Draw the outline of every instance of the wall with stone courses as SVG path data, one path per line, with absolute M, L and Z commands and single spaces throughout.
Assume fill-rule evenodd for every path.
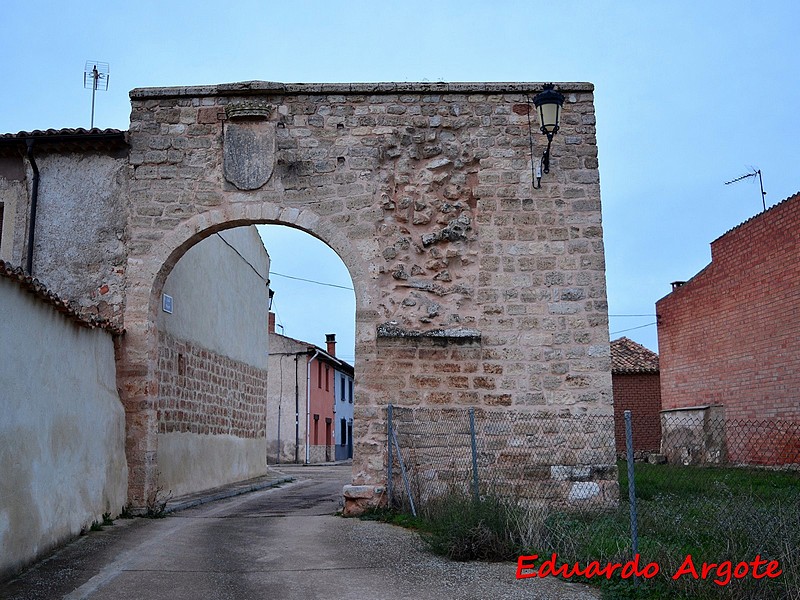
M 480 368 L 463 389 L 481 405 L 528 410 L 612 412 L 603 254 L 592 87 L 586 84 L 561 84 L 567 96 L 561 132 L 555 137 L 551 172 L 538 190 L 531 190 L 527 98 L 542 87 L 538 84 L 419 84 L 290 86 L 253 82 L 202 88 L 133 90 L 130 138 L 132 149 L 130 273 L 125 326 L 134 332 L 130 355 L 148 365 L 153 341 L 147 327 L 164 276 L 185 247 L 228 223 L 272 222 L 297 226 L 325 240 L 348 265 L 357 291 L 357 337 L 354 482 L 377 483 L 383 479 L 382 406 L 427 397 L 421 390 L 457 396 L 440 378 L 433 388 L 416 388 L 418 380 L 397 369 L 408 387 L 386 389 L 383 380 L 391 352 L 378 338 L 377 325 L 395 323 L 394 335 L 417 351 L 405 333 L 442 333 L 441 341 L 459 351 L 458 336 L 465 333 L 477 342 L 476 356 L 458 359 L 461 368 Z M 274 174 L 260 190 L 240 191 L 224 180 L 222 164 L 226 104 L 254 98 L 274 104 L 267 127 L 274 127 L 276 154 Z M 132 370 L 125 379 L 129 402 L 147 405 L 150 397 L 145 380 Z M 153 431 L 146 416 L 137 424 L 141 440 Z M 535 154 L 540 157 L 544 139 L 534 131 Z
M 174 494 L 179 495 L 261 475 L 266 471 L 266 417 L 267 371 L 216 353 L 188 341 L 176 339 L 164 332 L 159 332 L 158 397 L 157 407 L 160 485 Z
M 193 342 L 214 352 L 262 369 L 267 368 L 268 336 L 268 301 L 269 257 L 256 228 L 251 226 L 234 228 L 209 237 L 188 250 L 170 273 L 162 291 L 173 297 L 173 311 L 170 315 L 162 310 L 157 311 L 157 327 L 176 338 Z
M 127 473 L 125 450 L 125 416 L 115 384 L 114 342 L 107 331 L 80 326 L 9 279 L 0 276 L 0 408 L 0 556 L 0 581 L 4 579 L 90 527 L 93 521 L 101 521 L 104 513 L 118 515 L 126 503 Z
M 164 285 L 164 292 L 173 296 L 173 313 L 158 311 L 159 346 L 158 457 L 159 485 L 177 495 L 214 487 L 263 474 L 266 468 L 266 396 L 268 337 L 267 331 L 269 258 L 257 230 L 253 226 L 230 229 L 205 239 L 189 249 L 171 271 Z
M 125 288 L 126 242 L 126 195 L 128 174 L 126 158 L 95 153 L 69 154 L 42 154 L 36 157 L 40 175 L 33 260 L 33 275 L 59 296 L 78 305 L 83 311 L 109 318 L 121 319 Z M 14 237 L 13 264 L 24 265 L 26 261 L 30 200 L 27 188 L 16 204 L 17 217 Z M 29 185 L 33 174 L 29 165 L 25 165 L 25 186 Z
M 577 417 L 515 411 L 500 412 L 477 408 L 474 412 L 477 473 L 480 492 L 506 495 L 533 505 L 555 504 L 595 508 L 614 506 L 618 499 L 618 490 L 611 416 L 589 416 Z M 473 494 L 473 477 L 471 428 L 468 410 L 464 408 L 420 408 L 397 408 L 393 409 L 393 426 L 417 503 L 424 505 L 439 496 L 454 491 Z M 394 478 L 395 498 L 405 496 L 399 463 L 395 457 Z
M 797 232 L 800 227 L 800 193 L 735 228 L 711 244 L 712 262 L 700 273 L 657 303 L 662 402 L 665 409 L 707 405 L 724 405 L 726 419 L 780 419 L 797 420 L 800 416 L 797 390 L 800 386 L 800 321 L 796 317 L 800 307 L 800 243 Z

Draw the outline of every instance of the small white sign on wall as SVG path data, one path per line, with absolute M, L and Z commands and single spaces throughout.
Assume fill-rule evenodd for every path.
M 166 294 L 162 294 L 162 309 L 164 313 L 173 314 L 173 297 Z

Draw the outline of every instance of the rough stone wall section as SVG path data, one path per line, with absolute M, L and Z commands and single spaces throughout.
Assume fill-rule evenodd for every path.
M 242 438 L 263 438 L 266 434 L 266 418 L 265 403 L 267 387 L 267 372 L 212 352 L 186 341 L 176 339 L 160 331 L 159 336 L 159 358 L 158 373 L 159 395 L 157 416 L 159 433 L 184 432 L 215 435 L 231 435 Z
M 265 82 L 246 83 L 190 88 L 144 89 L 132 91 L 130 206 L 125 327 L 132 333 L 122 355 L 121 380 L 126 405 L 138 414 L 131 422 L 134 474 L 146 484 L 156 461 L 151 378 L 158 343 L 150 325 L 164 278 L 186 248 L 225 226 L 278 222 L 304 229 L 328 243 L 348 266 L 356 289 L 356 404 L 354 410 L 354 483 L 378 485 L 385 479 L 385 405 L 458 401 L 500 411 L 611 414 L 611 383 L 598 167 L 592 85 L 579 83 L 558 84 L 566 96 L 561 130 L 553 142 L 551 168 L 540 189 L 532 189 L 530 143 L 537 161 L 546 145 L 535 124 L 529 129 L 529 99 L 542 88 L 541 84 L 352 84 L 288 85 Z M 268 181 L 257 189 L 240 190 L 225 177 L 225 130 L 234 125 L 225 110 L 250 102 L 260 102 L 265 120 L 247 127 L 266 137 L 263 147 L 274 150 L 274 168 Z M 430 368 L 453 368 L 455 372 L 425 372 Z M 426 358 L 440 349 L 447 358 Z
M 800 236 L 800 194 L 796 194 L 727 233 L 711 244 L 712 261 L 703 271 L 656 303 L 661 371 L 661 392 L 664 409 L 683 408 L 701 405 L 724 405 L 726 418 L 731 420 L 800 419 L 800 405 L 797 401 L 797 390 L 800 386 L 800 320 L 796 317 L 800 309 Z

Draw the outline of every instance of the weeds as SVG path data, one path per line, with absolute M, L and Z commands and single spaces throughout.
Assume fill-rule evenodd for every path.
M 660 568 L 659 575 L 636 584 L 630 579 L 594 577 L 586 582 L 599 586 L 604 599 L 647 599 L 654 598 L 748 600 L 788 599 L 800 600 L 800 570 L 796 553 L 800 545 L 800 489 L 796 475 L 773 471 L 718 468 L 687 468 L 636 464 L 640 564 L 655 562 Z M 420 518 L 402 517 L 390 511 L 378 519 L 403 525 L 403 518 L 412 522 L 431 551 L 455 560 L 515 560 L 520 555 L 558 556 L 558 563 L 623 563 L 632 557 L 628 503 L 606 512 L 549 510 L 524 499 L 486 495 L 478 501 L 456 488 L 422 506 Z M 689 553 L 695 564 L 751 561 L 758 555 L 765 560 L 777 560 L 784 574 L 778 579 L 732 579 L 725 587 L 713 583 L 714 576 L 698 581 L 687 575 L 675 580 L 671 578 Z M 621 482 L 621 498 L 627 498 L 627 481 L 623 475 Z
M 159 485 L 155 489 L 148 497 L 146 504 L 146 509 L 142 516 L 146 518 L 158 519 L 166 517 L 166 506 L 172 496 L 171 492 L 164 494 L 163 491 L 163 487 Z

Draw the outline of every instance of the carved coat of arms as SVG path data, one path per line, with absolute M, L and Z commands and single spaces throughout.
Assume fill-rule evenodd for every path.
M 223 165 L 225 179 L 241 190 L 254 190 L 263 186 L 270 178 L 274 170 L 276 147 L 276 136 L 275 125 L 268 120 L 273 107 L 261 101 L 249 101 L 233 102 L 226 106 L 227 121 L 224 126 L 224 160 Z

